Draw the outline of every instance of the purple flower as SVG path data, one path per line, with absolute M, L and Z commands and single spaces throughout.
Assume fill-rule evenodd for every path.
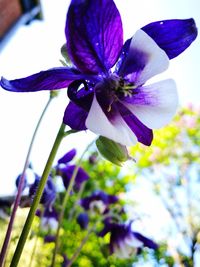
M 96 191 L 91 195 L 82 199 L 81 199 L 80 203 L 82 207 L 86 210 L 97 210 L 101 212 L 99 213 L 104 213 L 109 205 L 112 204 L 116 203 L 118 200 L 118 198 L 117 197 L 113 195 L 109 195 L 102 191 Z
M 195 39 L 197 35 L 197 30 L 193 19 L 159 21 L 148 24 L 136 32 L 134 36 L 123 44 L 123 32 L 120 14 L 113 0 L 98 0 L 94 1 L 72 0 L 68 11 L 65 30 L 67 52 L 74 67 L 63 67 L 51 69 L 37 73 L 25 78 L 8 81 L 2 77 L 1 86 L 8 91 L 21 92 L 32 92 L 42 90 L 54 90 L 68 87 L 68 95 L 71 100 L 65 111 L 63 122 L 76 130 L 83 130 L 87 129 L 123 145 L 132 145 L 138 141 L 146 145 L 150 145 L 153 138 L 152 129 L 162 127 L 170 121 L 177 107 L 177 95 L 175 83 L 170 79 L 152 84 L 144 85 L 150 78 L 166 70 L 170 60 L 183 52 Z
M 67 165 L 63 167 L 62 166 L 58 166 L 57 169 L 57 173 L 62 177 L 63 181 L 63 183 L 66 189 L 68 188 L 70 180 L 71 180 L 73 174 L 76 167 L 76 165 Z M 78 191 L 80 188 L 82 183 L 88 180 L 89 178 L 88 174 L 82 169 L 84 168 L 79 167 L 75 179 L 74 190 Z
M 70 162 L 75 157 L 76 153 L 76 149 L 73 149 L 68 152 L 62 157 L 58 160 L 58 164 L 66 164 Z
M 89 221 L 89 218 L 87 213 L 80 213 L 77 218 L 77 223 L 80 225 L 81 229 L 86 229 L 88 225 Z
M 46 208 L 45 209 L 43 214 L 40 210 L 37 210 L 35 215 L 41 218 L 41 226 L 43 230 L 56 230 L 58 225 L 58 212 L 53 208 L 48 208 L 50 207 Z
M 46 207 L 51 207 L 54 202 L 56 198 L 56 188 L 51 177 L 52 176 L 49 176 L 43 192 L 40 202 L 42 204 Z M 40 177 L 38 176 L 36 176 L 36 178 L 33 184 L 30 186 L 29 191 L 29 195 L 30 197 L 34 197 L 36 193 L 40 180 Z
M 25 174 L 24 180 L 23 187 L 22 191 L 26 190 L 25 189 L 28 185 L 27 178 Z M 20 177 L 21 179 L 21 174 L 19 174 L 16 179 L 15 183 L 17 188 L 19 187 Z
M 67 267 L 70 261 L 69 260 L 67 256 L 66 255 L 66 254 L 61 255 L 63 256 L 63 261 L 61 267 Z
M 110 223 L 109 220 L 106 220 L 104 229 L 99 233 L 99 236 L 103 236 L 110 232 L 110 244 L 109 242 L 110 253 L 113 254 L 113 253 L 119 258 L 128 258 L 135 254 L 136 253 L 143 247 L 147 247 L 151 249 L 157 249 L 158 247 L 156 243 L 150 239 L 137 232 L 132 231 L 131 228 L 131 223 L 129 224 Z
M 54 243 L 56 239 L 55 235 L 46 235 L 44 238 L 44 243 L 52 243 L 53 242 Z

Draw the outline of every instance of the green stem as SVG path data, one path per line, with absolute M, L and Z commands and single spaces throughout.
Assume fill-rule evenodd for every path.
M 84 191 L 86 182 L 83 182 L 79 191 L 78 190 L 78 194 L 76 200 L 74 205 L 73 203 L 73 206 L 69 214 L 68 220 L 70 220 L 68 221 L 72 220 L 75 215 L 76 211 L 76 207 L 78 204 Z
M 33 248 L 30 259 L 29 267 L 32 267 L 34 258 L 36 253 L 37 245 L 39 237 L 40 229 L 41 231 L 42 220 L 44 213 L 44 209 L 42 209 L 41 212 L 40 221 L 38 226 L 38 230 L 36 232 L 35 236 L 35 240 Z
M 58 149 L 64 135 L 65 126 L 62 122 L 62 124 L 59 130 L 53 146 L 48 159 L 44 170 L 41 179 L 35 196 L 31 207 L 27 218 L 24 226 L 19 240 L 13 257 L 12 260 L 10 267 L 15 267 L 18 265 L 21 255 L 31 227 L 35 214 L 37 208 L 39 204 L 44 188 L 50 172 Z
M 70 181 L 69 185 L 65 194 L 65 195 L 61 210 L 59 217 L 58 226 L 56 234 L 55 246 L 52 259 L 51 267 L 54 267 L 56 258 L 57 250 L 58 252 L 59 239 L 59 235 L 64 214 L 67 204 L 70 194 L 71 191 L 73 187 L 78 170 L 80 166 L 81 162 L 83 158 L 83 157 L 90 147 L 94 142 L 93 140 L 86 148 L 79 159 L 79 160 L 77 163 L 71 178 Z
M 30 158 L 30 156 L 35 139 L 37 133 L 47 109 L 51 102 L 53 98 L 51 95 L 39 119 L 33 134 L 28 150 L 24 166 L 19 182 L 18 189 L 13 208 L 9 222 L 3 245 L 1 250 L 0 259 L 0 267 L 3 266 L 6 255 L 8 248 L 12 231 L 16 215 L 20 202 L 21 198 L 21 194 L 22 194 L 25 177 L 26 171 L 28 167 Z
M 89 229 L 86 235 L 81 242 L 81 243 L 73 255 L 69 262 L 68 262 L 66 267 L 71 267 L 72 265 L 79 255 L 81 251 L 81 250 L 89 238 L 90 234 L 95 231 L 97 224 L 102 221 L 108 217 L 110 217 L 110 213 L 105 215 L 104 216 L 95 222 L 93 226 L 90 228 Z
M 81 243 L 75 252 L 70 260 L 67 264 L 67 267 L 70 267 L 77 258 L 79 255 L 83 247 L 89 238 L 91 233 L 95 230 L 96 226 L 96 223 L 94 226 L 89 229 L 86 235 L 81 242 Z

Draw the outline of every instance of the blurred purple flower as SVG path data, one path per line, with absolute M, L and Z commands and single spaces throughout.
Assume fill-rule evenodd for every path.
M 56 230 L 58 225 L 58 212 L 54 209 L 56 208 L 51 208 L 47 207 L 42 214 L 41 210 L 37 210 L 35 215 L 41 218 L 41 226 L 43 230 Z
M 63 122 L 76 130 L 84 130 L 88 128 L 95 133 L 103 136 L 123 145 L 133 145 L 138 141 L 146 145 L 150 145 L 153 138 L 152 129 L 159 128 L 167 124 L 173 116 L 177 107 L 177 93 L 174 81 L 170 79 L 148 85 L 144 85 L 149 79 L 167 69 L 170 59 L 174 58 L 184 51 L 195 39 L 197 35 L 197 30 L 193 19 L 159 21 L 148 24 L 136 32 L 134 36 L 123 44 L 123 32 L 120 14 L 113 0 L 98 0 L 92 1 L 72 0 L 68 11 L 65 31 L 67 52 L 74 67 L 59 67 L 40 72 L 21 79 L 11 80 L 1 79 L 1 86 L 8 91 L 19 92 L 32 92 L 42 90 L 54 90 L 68 87 L 68 95 L 71 100 L 65 111 Z
M 58 164 L 66 164 L 70 162 L 75 157 L 76 153 L 76 149 L 73 149 L 68 152 L 62 157 L 58 160 Z
M 143 247 L 147 247 L 154 250 L 158 248 L 157 244 L 155 242 L 139 233 L 131 230 L 131 223 L 127 224 L 112 223 L 107 220 L 105 220 L 105 224 L 104 228 L 99 234 L 99 236 L 105 236 L 109 231 L 110 233 L 110 244 L 109 242 L 110 253 L 113 254 L 113 253 L 119 258 L 128 258 L 130 257 L 139 251 Z
M 52 179 L 51 176 L 49 176 L 43 192 L 40 202 L 42 204 L 46 207 L 50 208 L 54 202 L 56 198 L 56 188 Z M 34 183 L 30 186 L 29 191 L 29 195 L 32 199 L 35 195 L 40 181 L 40 177 L 38 176 L 36 176 Z
M 67 267 L 69 262 L 70 262 L 67 256 L 66 255 L 66 254 L 61 255 L 63 256 L 63 262 L 61 266 L 62 267 Z
M 89 217 L 87 213 L 80 213 L 77 218 L 77 223 L 80 225 L 81 229 L 86 229 L 88 225 L 89 221 Z
M 73 174 L 76 167 L 76 165 L 67 165 L 63 167 L 59 166 L 57 168 L 57 173 L 62 177 L 64 186 L 66 186 L 65 187 L 67 191 L 68 186 Z M 89 175 L 82 169 L 84 168 L 79 167 L 78 170 L 77 174 L 75 178 L 74 190 L 77 191 L 79 191 L 82 183 L 88 180 L 89 179 Z
M 93 210 L 97 210 L 101 212 L 99 213 L 104 213 L 107 208 L 110 204 L 113 204 L 117 202 L 119 198 L 114 195 L 110 195 L 105 193 L 106 192 L 100 191 L 96 191 L 91 195 L 80 200 L 80 204 L 85 210 L 89 210 L 89 209 Z
M 24 179 L 23 188 L 22 190 L 23 192 L 28 185 L 28 183 L 26 175 L 25 175 Z M 17 188 L 18 188 L 21 176 L 21 174 L 19 174 L 16 179 L 15 183 Z
M 50 243 L 55 242 L 56 238 L 55 235 L 46 235 L 44 238 L 44 243 Z

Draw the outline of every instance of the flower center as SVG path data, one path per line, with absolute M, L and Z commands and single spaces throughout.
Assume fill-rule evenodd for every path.
M 108 107 L 107 111 L 110 112 L 112 108 L 112 104 L 115 102 L 119 101 L 121 98 L 126 97 L 130 97 L 134 94 L 134 90 L 136 87 L 133 83 L 125 79 L 114 74 L 113 74 L 108 78 L 107 78 L 104 80 L 106 92 L 107 95 L 110 100 L 110 103 Z

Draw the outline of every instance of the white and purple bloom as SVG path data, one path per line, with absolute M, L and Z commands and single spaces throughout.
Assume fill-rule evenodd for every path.
M 72 164 L 68 164 L 72 161 L 76 154 L 76 149 L 73 149 L 69 151 L 63 156 L 58 160 L 56 168 L 56 174 L 58 175 L 62 178 L 65 189 L 67 189 L 69 185 L 71 179 L 74 173 L 76 166 L 77 165 Z M 74 190 L 79 191 L 81 184 L 89 179 L 89 177 L 88 175 L 83 168 L 79 167 L 75 178 Z
M 76 130 L 82 130 L 89 129 L 95 133 L 103 136 L 123 145 L 131 145 L 138 141 L 146 145 L 150 145 L 153 138 L 153 129 L 162 127 L 170 121 L 177 109 L 177 93 L 174 81 L 170 79 L 151 84 L 145 84 L 149 79 L 167 69 L 170 59 L 174 58 L 184 51 L 195 39 L 197 35 L 197 30 L 193 19 L 178 20 L 178 19 L 159 21 L 148 24 L 136 32 L 132 38 L 123 43 L 123 32 L 120 14 L 113 0 L 71 0 L 67 16 L 65 31 L 66 37 L 66 48 L 73 67 L 64 67 L 49 69 L 21 79 L 9 80 L 2 78 L 1 85 L 5 90 L 16 92 L 32 92 L 42 90 L 54 90 L 68 87 L 68 94 L 70 101 L 65 111 L 63 122 Z
M 55 202 L 56 196 L 56 188 L 52 179 L 51 176 L 49 176 L 43 192 L 40 202 L 42 204 L 46 207 L 49 208 L 51 208 L 52 204 Z M 30 197 L 34 197 L 36 193 L 40 180 L 40 177 L 38 176 L 36 176 L 34 183 L 30 186 L 29 191 L 29 195 Z
M 56 208 L 45 208 L 44 212 L 42 212 L 39 210 L 36 211 L 36 216 L 37 216 L 41 218 L 41 228 L 46 231 L 53 230 L 54 232 L 57 228 L 58 224 L 58 212 L 54 209 Z
M 99 234 L 99 236 L 104 236 L 108 233 L 110 233 L 110 241 L 109 245 L 110 253 L 113 254 L 113 253 L 119 258 L 129 258 L 133 255 L 134 255 L 144 247 L 147 247 L 154 250 L 158 248 L 157 244 L 155 242 L 139 233 L 131 230 L 131 223 L 128 224 L 116 223 L 109 222 L 109 220 L 105 220 L 105 224 L 104 228 Z
M 96 191 L 91 195 L 80 200 L 80 205 L 86 210 L 99 211 L 100 213 L 104 213 L 110 205 L 115 203 L 118 201 L 118 197 L 114 195 L 110 195 L 102 191 Z

